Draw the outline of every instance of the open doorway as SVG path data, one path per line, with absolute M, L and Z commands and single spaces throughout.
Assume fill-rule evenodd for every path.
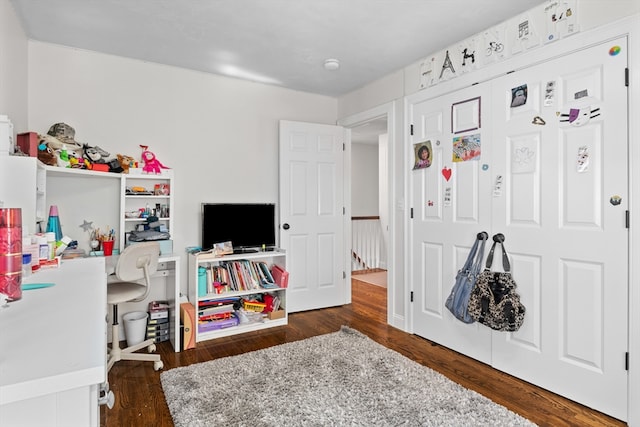
M 352 278 L 376 286 L 387 288 L 387 274 L 389 238 L 388 198 L 388 138 L 387 119 L 386 115 L 359 124 L 351 129 L 351 264 Z

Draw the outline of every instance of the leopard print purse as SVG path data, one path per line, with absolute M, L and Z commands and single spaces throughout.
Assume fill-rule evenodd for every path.
M 504 235 L 499 233 L 493 236 L 494 241 L 486 261 L 486 268 L 478 277 L 469 299 L 468 312 L 474 320 L 495 330 L 513 332 L 518 330 L 523 325 L 526 309 L 520 300 L 520 296 L 516 291 L 517 286 L 510 272 L 510 263 L 504 245 Z M 499 242 L 501 249 L 504 272 L 491 271 L 494 251 Z

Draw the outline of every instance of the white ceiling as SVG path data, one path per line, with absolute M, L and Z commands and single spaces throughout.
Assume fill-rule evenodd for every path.
M 541 0 L 102 0 L 10 0 L 22 22 L 25 31 L 30 39 L 266 83 L 301 91 L 336 97 L 345 94 L 415 62 L 435 52 L 541 4 Z M 327 58 L 339 58 L 340 68 L 335 71 L 326 71 L 322 65 Z

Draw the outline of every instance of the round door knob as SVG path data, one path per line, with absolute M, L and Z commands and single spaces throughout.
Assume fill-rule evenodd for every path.
M 282 226 L 282 227 L 284 230 L 288 230 L 290 227 L 288 223 L 284 223 Z

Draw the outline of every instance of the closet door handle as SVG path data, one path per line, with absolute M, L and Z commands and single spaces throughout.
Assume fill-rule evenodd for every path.
M 290 227 L 291 226 L 287 223 L 284 223 L 282 226 L 282 227 L 284 230 L 288 230 Z

